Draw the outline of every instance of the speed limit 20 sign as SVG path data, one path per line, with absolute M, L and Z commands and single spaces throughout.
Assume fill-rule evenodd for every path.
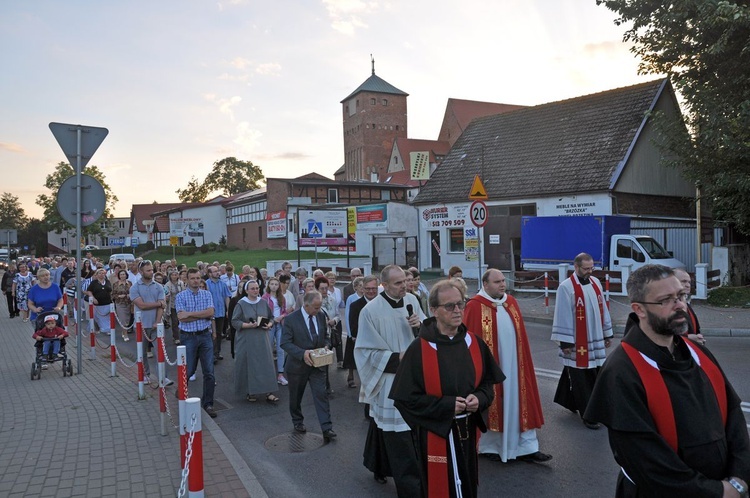
M 483 227 L 487 223 L 488 217 L 488 212 L 486 204 L 482 201 L 476 201 L 471 204 L 470 209 L 470 218 L 473 224 L 477 227 Z

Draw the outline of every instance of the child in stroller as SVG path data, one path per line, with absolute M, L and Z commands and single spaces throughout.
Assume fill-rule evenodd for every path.
M 36 356 L 34 364 L 32 366 L 32 381 L 35 377 L 40 378 L 41 374 L 40 370 L 47 369 L 47 365 L 56 361 L 62 360 L 64 375 L 68 374 L 72 374 L 72 363 L 67 357 L 65 350 L 65 338 L 69 335 L 62 327 L 62 316 L 57 312 L 46 312 L 39 315 L 36 320 L 35 331 L 32 336 L 37 341 L 35 345 L 36 351 Z

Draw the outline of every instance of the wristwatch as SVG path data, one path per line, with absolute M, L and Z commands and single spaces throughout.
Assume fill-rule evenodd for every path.
M 728 479 L 729 484 L 737 490 L 740 495 L 741 498 L 746 498 L 748 495 L 748 491 L 747 487 L 743 486 L 740 482 L 733 478 L 729 478 L 731 479 Z

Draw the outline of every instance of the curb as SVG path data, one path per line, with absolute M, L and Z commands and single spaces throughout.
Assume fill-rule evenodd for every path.
M 233 444 L 214 420 L 209 417 L 204 417 L 202 421 L 203 426 L 208 429 L 217 444 L 232 466 L 249 495 L 253 498 L 269 498 L 268 495 L 258 479 L 250 469 L 242 456 L 238 452 Z

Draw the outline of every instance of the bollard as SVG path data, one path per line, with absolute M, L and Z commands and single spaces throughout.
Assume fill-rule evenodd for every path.
M 115 318 L 114 311 L 114 303 L 110 303 L 110 343 L 111 365 L 111 377 L 116 377 L 116 364 L 117 360 L 116 349 L 116 332 L 114 322 Z
M 63 307 L 63 324 L 65 331 L 69 334 L 70 334 L 69 325 L 68 312 L 67 303 L 64 302 Z
M 186 425 L 185 429 L 188 434 L 194 417 L 195 417 L 195 424 L 193 428 L 194 434 L 192 444 L 188 451 L 191 451 L 191 456 L 189 462 L 187 462 L 189 474 L 188 475 L 188 497 L 204 497 L 202 440 L 201 409 L 201 402 L 200 398 L 194 397 L 185 401 L 185 417 Z
M 605 273 L 605 300 L 607 307 L 608 310 L 610 310 L 610 277 L 609 273 Z
M 548 272 L 544 272 L 544 277 L 545 299 L 545 313 L 549 315 L 549 287 L 548 276 Z
M 187 376 L 186 353 L 186 346 L 182 345 L 177 347 L 177 387 L 178 409 L 180 437 L 181 465 L 184 469 L 185 461 L 185 454 L 187 446 L 187 437 L 185 429 L 185 403 L 187 396 Z
M 96 360 L 96 339 L 95 326 L 94 311 L 94 307 L 93 303 L 89 303 L 88 314 L 89 312 L 89 324 L 90 348 L 90 360 Z
M 138 373 L 138 400 L 145 400 L 144 381 L 143 351 L 143 333 L 141 319 L 141 311 L 136 311 L 135 319 L 136 329 L 136 357 Z
M 159 397 L 161 433 L 162 437 L 167 435 L 166 405 L 165 376 L 164 336 L 164 327 L 163 323 L 157 323 L 157 339 L 156 343 L 157 353 L 157 361 L 159 392 Z

